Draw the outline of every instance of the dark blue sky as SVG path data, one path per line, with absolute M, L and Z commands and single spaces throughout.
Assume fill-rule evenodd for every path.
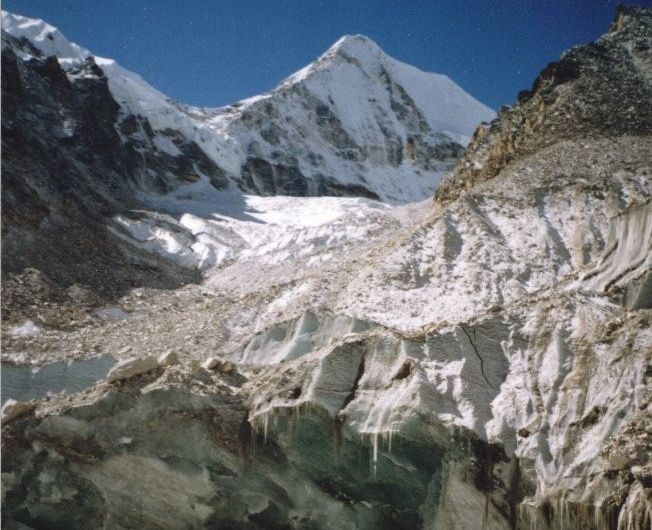
M 481 101 L 495 108 L 513 102 L 518 91 L 529 86 L 539 71 L 568 47 L 593 40 L 605 32 L 615 12 L 616 0 L 474 0 L 415 1 L 365 0 L 154 0 L 150 1 L 126 0 L 96 1 L 68 0 L 3 0 L 3 8 L 27 16 L 41 18 L 56 26 L 70 39 L 100 55 L 113 58 L 125 67 L 140 74 L 155 87 L 177 100 L 194 105 L 218 106 L 260 93 L 273 87 L 281 80 L 318 56 L 343 34 L 362 33 L 372 38 L 391 56 L 425 70 L 446 74 Z M 650 5 L 652 0 L 644 0 L 638 4 Z

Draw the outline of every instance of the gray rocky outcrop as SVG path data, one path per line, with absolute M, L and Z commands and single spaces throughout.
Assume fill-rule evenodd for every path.
M 620 7 L 609 32 L 593 43 L 577 46 L 564 53 L 560 60 L 549 64 L 538 76 L 530 89 L 519 93 L 518 102 L 501 110 L 497 119 L 490 123 L 479 127 L 460 162 L 436 190 L 435 201 L 443 203 L 456 198 L 479 182 L 493 178 L 512 162 L 558 142 L 569 139 L 629 136 L 649 136 L 652 132 L 652 111 L 648 102 L 652 99 L 650 44 L 652 16 L 646 8 Z

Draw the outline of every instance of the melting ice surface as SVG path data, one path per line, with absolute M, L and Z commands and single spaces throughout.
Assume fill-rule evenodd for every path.
M 142 317 L 143 313 L 139 311 L 135 311 L 130 313 L 123 310 L 119 307 L 104 307 L 106 308 L 97 309 L 94 313 L 96 316 L 104 320 L 124 320 Z
M 11 398 L 21 401 L 44 398 L 50 393 L 59 393 L 63 391 L 67 393 L 79 392 L 105 377 L 110 369 L 116 362 L 114 358 L 107 354 L 84 360 L 58 361 L 38 367 L 28 366 L 19 366 L 2 363 L 1 378 L 1 399 L 2 403 Z

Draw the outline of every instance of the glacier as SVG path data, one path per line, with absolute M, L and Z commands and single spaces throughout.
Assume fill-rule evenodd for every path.
M 347 36 L 269 93 L 219 109 L 199 109 L 172 102 L 137 77 L 105 59 L 93 59 L 107 77 L 123 142 L 139 137 L 138 152 L 151 155 L 139 181 L 124 190 L 129 207 L 109 209 L 100 223 L 124 248 L 112 264 L 163 276 L 168 271 L 194 279 L 179 285 L 131 285 L 108 299 L 27 270 L 8 277 L 11 314 L 3 329 L 3 360 L 44 365 L 54 359 L 90 359 L 107 352 L 128 369 L 73 394 L 11 405 L 3 416 L 3 518 L 16 527 L 117 528 L 288 528 L 634 530 L 650 528 L 652 334 L 650 297 L 652 134 L 650 38 L 652 15 L 644 8 L 620 8 L 610 30 L 595 43 L 576 47 L 544 69 L 530 90 L 496 116 L 443 76 L 421 72 L 392 59 L 364 36 Z M 103 80 L 86 62 L 91 53 L 69 43 L 50 25 L 3 12 L 3 30 L 56 59 L 74 87 Z M 27 44 L 7 39 L 4 48 L 15 51 L 20 76 L 48 66 Z M 22 249 L 58 210 L 26 228 L 2 221 L 25 236 Z M 10 330 L 29 316 L 43 328 L 37 335 L 12 335 Z M 142 116 L 151 127 L 120 128 L 132 116 Z M 202 165 L 192 142 L 213 162 Z M 190 156 L 193 166 L 169 162 Z M 166 173 L 162 184 L 146 171 Z M 92 317 L 98 311 L 122 318 Z

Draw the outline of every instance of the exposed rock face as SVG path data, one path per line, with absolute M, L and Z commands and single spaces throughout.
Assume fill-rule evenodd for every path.
M 541 73 L 530 90 L 521 92 L 517 104 L 502 109 L 498 118 L 489 125 L 478 128 L 468 150 L 456 168 L 437 189 L 436 201 L 443 202 L 459 197 L 463 190 L 473 187 L 476 183 L 495 177 L 511 162 L 562 140 L 586 137 L 649 136 L 652 132 L 652 107 L 646 103 L 652 100 L 652 66 L 650 56 L 652 17 L 647 9 L 621 7 L 608 33 L 594 43 L 575 47 L 565 53 L 558 62 L 550 63 Z
M 205 284 L 167 292 L 133 291 L 120 302 L 142 316 L 117 323 L 95 322 L 71 331 L 3 338 L 5 350 L 27 349 L 35 360 L 68 355 L 75 344 L 142 358 L 178 351 L 178 365 L 152 361 L 152 369 L 112 383 L 104 382 L 73 396 L 54 396 L 3 427 L 3 522 L 7 527 L 78 528 L 379 529 L 437 529 L 648 530 L 652 521 L 652 368 L 650 285 L 652 167 L 648 100 L 650 51 L 639 44 L 650 37 L 649 10 L 620 11 L 597 63 L 591 46 L 571 50 L 580 75 L 554 87 L 553 106 L 544 108 L 544 137 L 519 128 L 513 145 L 528 146 L 480 177 L 459 166 L 436 201 L 392 209 L 363 199 L 257 197 L 233 217 L 194 210 L 186 225 L 213 236 L 205 247 L 230 256 L 205 273 Z M 570 121 L 555 107 L 577 83 L 607 92 L 616 72 L 628 106 L 614 109 L 610 128 L 602 127 L 603 106 L 615 104 L 611 95 L 582 96 L 585 120 Z M 483 141 L 476 139 L 465 157 L 484 156 L 484 146 L 501 146 L 514 113 L 524 112 L 543 84 L 493 124 Z M 258 162 L 250 167 L 261 186 L 279 186 L 278 174 Z M 636 50 L 636 69 L 610 64 L 622 50 Z M 164 214 L 143 214 L 153 231 Z M 175 196 L 170 211 L 186 204 Z

